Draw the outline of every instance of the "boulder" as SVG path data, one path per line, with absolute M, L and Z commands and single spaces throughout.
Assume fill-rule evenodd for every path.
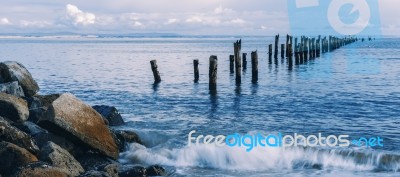
M 26 122 L 18 123 L 12 123 L 12 125 L 16 127 L 26 133 L 34 137 L 35 136 L 42 133 L 47 133 L 48 131 L 42 128 L 34 123 L 29 121 L 24 121 Z
M 81 177 L 110 177 L 106 172 L 91 170 L 84 173 L 85 174 L 78 176 Z
M 133 166 L 128 168 L 126 167 L 122 168 L 119 174 L 119 177 L 133 177 L 131 176 L 138 177 L 147 177 L 147 171 L 145 167 L 139 166 Z
M 43 162 L 34 162 L 36 163 L 31 163 L 23 167 L 18 168 L 18 170 L 11 176 L 16 177 L 71 177 L 61 169 L 54 167 L 51 166 Z
M 119 126 L 124 124 L 124 122 L 120 114 L 116 108 L 111 106 L 100 105 L 96 105 L 92 107 L 97 111 L 97 112 L 101 114 L 104 119 L 107 120 L 109 126 Z
M 111 133 L 112 132 L 116 142 L 120 151 L 124 151 L 128 143 L 134 143 L 143 144 L 141 140 L 137 134 L 133 131 L 127 130 L 123 130 L 111 129 Z
M 46 115 L 39 120 L 38 124 L 46 129 L 71 140 L 72 142 L 84 145 L 114 159 L 117 159 L 119 154 L 118 148 L 114 140 L 110 131 L 104 122 L 100 114 L 96 112 L 93 108 L 83 102 L 70 93 L 64 93 L 54 101 L 53 101 L 46 112 Z
M 158 165 L 154 165 L 150 166 L 146 168 L 147 174 L 149 176 L 167 176 L 167 174 L 166 170 L 162 167 Z
M 26 68 L 21 64 L 17 62 L 13 61 L 7 61 L 5 62 L 1 62 L 0 65 L 0 83 L 5 83 L 9 82 L 18 81 L 22 88 L 25 94 L 25 96 L 30 97 L 36 94 L 39 90 L 38 84 L 36 82 L 32 77 L 32 76 Z
M 57 99 L 60 95 L 58 94 L 52 94 L 50 95 L 36 95 L 30 98 L 27 98 L 28 102 L 29 112 L 29 116 L 28 120 L 33 122 L 36 123 L 40 118 L 44 116 L 46 111 L 53 101 Z
M 15 97 L 15 96 L 4 93 L 0 93 L 0 116 L 5 117 L 13 121 L 18 122 L 22 122 L 27 120 L 29 116 L 29 112 L 27 104 L 27 102 L 21 98 Z
M 35 156 L 25 149 L 11 143 L 2 141 L 0 144 L 0 173 L 6 176 L 12 173 L 14 169 L 20 166 L 23 166 L 31 162 L 34 162 L 39 160 Z
M 100 154 L 88 153 L 85 154 L 80 156 L 77 159 L 86 171 L 100 171 L 105 172 L 110 176 L 115 176 L 118 174 L 119 168 L 119 163 Z
M 0 84 L 0 92 L 1 92 L 13 95 L 19 97 L 25 97 L 24 93 L 21 87 L 18 82 L 19 81 L 13 81 L 15 82 L 11 82 Z
M 158 165 L 153 165 L 146 168 L 141 166 L 133 165 L 124 165 L 126 166 L 121 166 L 120 170 L 119 177 L 131 177 L 133 176 L 138 177 L 157 176 L 167 176 L 169 175 L 164 168 Z
M 48 163 L 54 167 L 57 167 L 61 169 L 66 173 L 73 176 L 77 176 L 83 173 L 84 171 L 83 167 L 80 164 L 67 150 L 63 149 L 59 146 L 56 144 L 52 142 L 47 142 L 47 144 L 41 148 L 41 150 L 38 156 L 40 160 L 41 160 Z
M 0 139 L 4 141 L 10 142 L 24 148 L 34 154 L 36 154 L 39 150 L 39 149 L 32 137 L 24 132 L 13 126 L 8 122 L 4 118 L 0 117 Z
M 58 145 L 69 152 L 71 154 L 75 157 L 79 156 L 79 155 L 83 154 L 84 151 L 86 151 L 86 148 L 77 145 L 72 142 L 64 137 L 57 135 L 51 132 L 43 132 L 33 136 L 33 138 L 37 143 L 40 149 L 41 148 L 46 145 L 48 141 L 50 141 Z

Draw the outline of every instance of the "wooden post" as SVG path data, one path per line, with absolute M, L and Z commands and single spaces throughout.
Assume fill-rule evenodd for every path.
M 288 52 L 289 45 L 289 41 L 291 38 L 287 33 L 286 40 L 286 48 L 285 46 L 286 50 L 286 56 L 287 58 L 289 54 L 290 55 Z
M 275 36 L 275 49 L 274 58 L 277 59 L 278 57 L 278 50 L 279 38 L 279 34 Z
M 199 66 L 199 61 L 200 60 L 196 59 L 194 61 L 193 59 L 194 73 L 194 81 L 196 84 L 199 80 L 199 71 L 198 64 Z
M 211 92 L 215 92 L 217 89 L 217 56 L 211 55 L 209 59 L 209 89 Z
M 268 55 L 269 53 L 269 60 L 271 64 L 272 62 L 272 44 L 269 44 Z
M 294 55 L 291 55 L 292 52 L 293 54 L 292 49 L 291 47 L 287 49 L 287 53 L 289 53 L 290 55 L 287 57 L 288 65 L 289 68 L 287 69 L 291 70 L 293 66 L 293 60 L 292 56 Z
M 247 68 L 247 53 L 243 53 L 242 55 L 242 59 L 243 63 L 242 62 L 243 67 L 243 71 L 245 71 Z
M 254 51 L 251 53 L 252 69 L 252 83 L 257 83 L 258 81 L 258 56 L 257 51 L 258 50 Z
M 157 63 L 156 65 L 156 60 L 151 60 L 150 62 L 152 71 L 153 73 L 154 79 L 154 83 L 158 83 L 161 82 L 161 78 L 159 73 Z
M 284 58 L 285 56 L 285 44 L 281 44 L 281 58 Z M 287 44 L 287 46 L 288 46 L 288 45 Z M 287 51 L 287 53 L 288 53 L 288 52 Z
M 230 55 L 230 73 L 234 73 L 234 61 L 235 63 L 234 55 Z
M 240 56 L 241 48 L 241 40 L 240 40 L 235 43 L 234 44 L 234 52 L 235 60 L 236 76 L 236 84 L 241 84 L 241 68 L 242 66 L 241 61 L 241 57 L 240 59 L 241 55 Z

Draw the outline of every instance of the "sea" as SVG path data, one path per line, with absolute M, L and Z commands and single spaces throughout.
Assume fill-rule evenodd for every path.
M 69 92 L 91 105 L 104 105 L 115 106 L 121 114 L 126 124 L 120 128 L 137 132 L 145 145 L 133 143 L 120 156 L 120 163 L 145 166 L 157 164 L 165 167 L 167 176 L 211 176 L 231 177 L 290 176 L 400 176 L 400 38 L 388 36 L 378 37 L 363 42 L 359 41 L 307 61 L 290 65 L 286 58 L 268 59 L 268 45 L 273 44 L 274 36 L 129 36 L 107 35 L 88 36 L 74 35 L 46 36 L 0 36 L 0 61 L 14 60 L 26 66 L 40 86 L 40 95 Z M 324 135 L 347 135 L 351 141 L 349 147 L 331 146 L 295 146 L 287 147 L 257 146 L 248 152 L 245 146 L 219 146 L 201 141 L 197 145 L 194 140 L 189 146 L 189 133 L 193 130 L 197 131 L 191 135 L 194 139 L 201 135 L 267 135 Z M 247 68 L 242 73 L 242 83 L 238 86 L 235 81 L 235 74 L 230 73 L 229 55 L 233 55 L 233 42 L 242 39 L 242 53 L 247 53 Z M 218 56 L 217 85 L 217 93 L 210 93 L 208 82 L 210 55 Z M 252 83 L 251 52 L 258 50 L 258 83 Z M 150 60 L 157 60 L 158 69 L 162 80 L 160 84 L 155 84 L 150 64 Z M 354 145 L 353 140 L 362 139 L 382 138 L 382 146 L 361 142 Z M 193 82 L 193 59 L 198 59 L 200 76 L 198 83 Z M 286 38 L 281 38 L 280 43 L 286 42 Z

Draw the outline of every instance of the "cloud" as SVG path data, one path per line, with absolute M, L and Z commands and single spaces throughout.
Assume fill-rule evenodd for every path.
M 231 20 L 231 23 L 238 24 L 243 24 L 246 22 L 242 19 L 238 18 Z
M 71 21 L 70 22 L 74 25 L 77 26 L 81 25 L 85 26 L 90 24 L 94 24 L 96 19 L 96 16 L 92 13 L 84 12 L 80 10 L 77 6 L 71 4 L 67 4 L 69 5 L 66 5 L 66 19 Z
M 9 20 L 6 18 L 1 18 L 0 21 L 0 25 L 6 25 L 10 24 Z
M 186 22 L 191 23 L 199 23 L 203 22 L 203 19 L 201 17 L 197 16 L 193 16 L 189 18 L 186 20 Z
M 223 8 L 221 5 L 215 9 L 214 12 L 214 13 L 219 14 L 228 13 L 232 13 L 233 11 L 234 10 L 227 8 Z
M 180 20 L 175 18 L 171 18 L 167 20 L 169 21 L 166 22 L 167 25 L 177 23 L 181 22 L 180 21 Z
M 52 23 L 47 21 L 33 21 L 21 20 L 20 22 L 20 26 L 23 27 L 28 27 L 33 28 L 31 27 L 38 28 L 43 28 L 48 27 L 52 25 Z

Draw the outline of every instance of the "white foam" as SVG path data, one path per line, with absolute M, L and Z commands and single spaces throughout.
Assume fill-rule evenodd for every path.
M 315 168 L 334 169 L 341 169 L 353 171 L 371 171 L 377 169 L 380 164 L 380 155 L 362 154 L 367 160 L 361 161 L 354 154 L 345 153 L 341 150 L 327 150 L 304 148 L 292 148 L 288 149 L 267 147 L 255 148 L 249 152 L 242 148 L 235 147 L 235 148 L 225 146 L 221 147 L 210 145 L 186 146 L 182 148 L 176 148 L 172 149 L 164 148 L 156 148 L 150 149 L 138 144 L 131 144 L 128 151 L 121 154 L 122 159 L 126 162 L 146 164 L 157 164 L 178 167 L 203 167 L 230 170 L 249 170 L 253 171 L 276 170 L 289 170 L 301 168 Z M 395 171 L 399 168 L 399 161 L 394 161 L 397 163 L 391 163 L 388 170 Z M 348 150 L 346 152 L 352 152 Z

